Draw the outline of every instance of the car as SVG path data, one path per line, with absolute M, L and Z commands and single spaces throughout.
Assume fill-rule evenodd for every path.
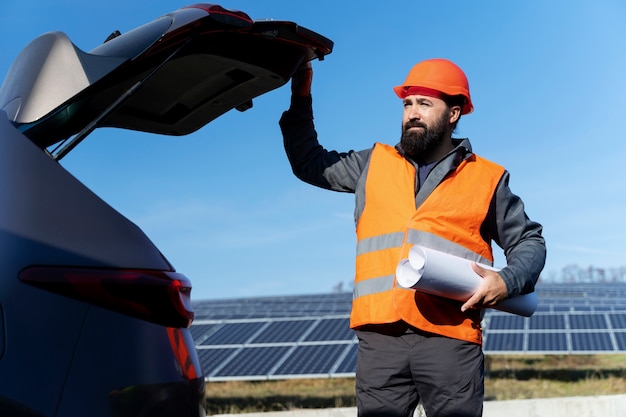
M 105 42 L 88 51 L 81 50 L 62 32 L 48 32 L 33 40 L 16 56 L 0 88 L 0 269 L 0 415 L 15 417 L 127 417 L 205 416 L 205 381 L 189 328 L 193 320 L 190 280 L 175 268 L 139 227 L 112 207 L 61 166 L 60 160 L 97 128 L 110 127 L 174 136 L 189 135 L 230 110 L 249 110 L 253 99 L 285 84 L 303 62 L 323 58 L 332 52 L 332 40 L 290 21 L 252 20 L 246 13 L 211 4 L 194 4 L 176 10 L 126 33 L 113 32 Z

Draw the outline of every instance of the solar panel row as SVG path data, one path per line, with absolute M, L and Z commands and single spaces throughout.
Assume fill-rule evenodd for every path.
M 268 297 L 233 300 L 203 301 L 194 303 L 196 318 L 191 330 L 207 380 L 254 379 L 349 376 L 355 374 L 357 341 L 354 332 L 349 329 L 349 318 L 351 295 L 347 293 L 281 297 Z M 537 286 L 539 305 L 536 313 L 529 318 L 486 309 L 484 321 L 484 354 L 499 354 L 522 353 L 546 354 L 607 353 L 626 352 L 626 284 L 584 284 L 580 286 L 553 284 Z

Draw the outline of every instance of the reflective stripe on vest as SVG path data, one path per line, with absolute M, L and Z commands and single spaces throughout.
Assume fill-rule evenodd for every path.
M 405 232 L 395 232 L 363 239 L 357 242 L 357 260 L 360 255 L 364 255 L 386 249 L 401 248 L 404 242 Z M 385 291 L 394 287 L 395 273 L 377 277 L 370 277 L 369 279 L 359 280 L 355 281 L 353 296 L 355 298 Z
M 366 253 L 371 252 L 382 249 L 394 247 L 399 247 L 403 244 L 405 232 L 403 231 L 401 232 L 397 232 L 384 234 L 363 239 L 357 242 L 357 256 Z
M 466 314 L 460 312 L 460 303 L 396 287 L 395 269 L 400 259 L 407 256 L 410 246 L 417 243 L 488 264 L 492 261 L 490 245 L 480 237 L 480 227 L 488 210 L 491 199 L 504 170 L 500 167 L 481 158 L 472 156 L 446 177 L 419 208 L 415 208 L 415 168 L 391 146 L 376 144 L 372 151 L 364 190 L 365 200 L 364 208 L 357 224 L 357 256 L 353 306 L 351 316 L 351 327 L 356 328 L 366 324 L 380 324 L 403 320 L 422 330 L 481 344 L 480 314 L 477 310 Z M 470 202 L 465 201 L 471 193 Z

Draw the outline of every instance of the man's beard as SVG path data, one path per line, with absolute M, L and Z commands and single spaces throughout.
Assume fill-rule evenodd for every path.
M 407 156 L 418 161 L 422 161 L 426 158 L 441 145 L 447 133 L 448 125 L 448 114 L 445 113 L 429 127 L 425 124 L 419 121 L 409 121 L 403 125 L 401 139 L 401 146 Z M 422 131 L 410 131 L 410 127 L 421 127 Z

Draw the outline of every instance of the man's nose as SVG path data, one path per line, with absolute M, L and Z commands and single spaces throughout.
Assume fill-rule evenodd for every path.
M 407 116 L 408 120 L 421 120 L 421 114 L 419 110 L 416 106 L 411 106 L 407 111 Z
M 420 121 L 421 121 L 421 116 L 418 111 L 417 113 L 413 114 L 409 119 L 409 120 Z

